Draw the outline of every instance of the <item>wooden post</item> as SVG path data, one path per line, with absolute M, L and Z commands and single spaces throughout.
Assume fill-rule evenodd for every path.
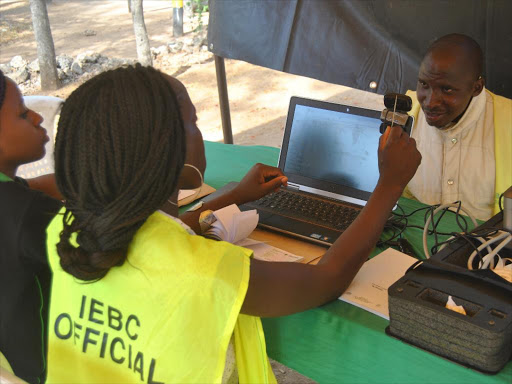
M 224 58 L 216 55 L 214 55 L 217 79 L 218 90 L 219 96 L 219 104 L 220 108 L 223 131 L 224 139 L 224 144 L 233 144 L 233 136 L 232 131 L 230 114 L 228 93 L 227 88 L 227 82 L 225 69 Z
M 172 0 L 173 14 L 173 36 L 176 37 L 183 36 L 183 0 Z

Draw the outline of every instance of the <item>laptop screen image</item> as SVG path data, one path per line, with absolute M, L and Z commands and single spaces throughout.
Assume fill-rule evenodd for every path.
M 279 165 L 291 182 L 336 194 L 346 195 L 358 199 L 367 200 L 377 183 L 379 176 L 377 151 L 380 134 L 380 111 L 371 110 L 299 98 L 292 97 Z

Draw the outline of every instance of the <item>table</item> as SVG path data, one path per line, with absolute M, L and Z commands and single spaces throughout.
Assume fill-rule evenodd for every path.
M 321 383 L 462 383 L 466 384 L 481 383 L 512 383 L 512 361 L 497 375 L 491 376 L 482 374 L 390 337 L 386 335 L 384 331 L 389 322 L 377 316 L 344 302 L 338 300 L 320 307 L 285 317 L 262 319 L 266 338 L 268 356 Z M 206 142 L 205 147 L 208 164 L 205 176 L 205 182 L 217 189 L 232 181 L 239 181 L 254 163 L 260 162 L 271 165 L 278 164 L 279 149 L 261 146 L 240 146 Z M 405 235 L 418 255 L 423 255 L 421 239 L 422 231 L 418 229 L 407 229 Z M 310 255 L 310 259 L 325 252 L 325 248 L 301 242 L 303 251 Z M 457 228 L 453 215 L 447 213 L 438 230 L 448 231 Z M 423 204 L 407 199 L 401 198 L 398 203 L 409 213 Z M 423 214 L 414 215 L 411 222 L 423 226 Z M 384 249 L 374 249 L 372 256 L 379 253 Z M 298 255 L 296 243 L 291 243 Z M 262 236 L 262 231 L 258 231 L 256 236 Z

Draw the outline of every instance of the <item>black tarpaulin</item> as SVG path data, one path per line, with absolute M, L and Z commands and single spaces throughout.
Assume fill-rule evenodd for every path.
M 462 33 L 473 37 L 484 50 L 486 87 L 495 93 L 512 98 L 512 0 L 347 0 L 343 1 L 321 0 L 210 0 L 208 40 L 210 50 L 218 56 L 246 61 L 250 63 L 286 72 L 382 94 L 389 92 L 404 92 L 408 89 L 415 89 L 419 65 L 426 49 L 431 42 L 448 33 Z M 377 88 L 371 88 L 372 81 Z

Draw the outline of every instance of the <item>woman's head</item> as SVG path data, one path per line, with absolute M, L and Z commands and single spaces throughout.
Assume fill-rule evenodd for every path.
M 185 162 L 195 167 L 203 176 L 206 168 L 206 163 L 203 138 L 201 132 L 197 126 L 197 117 L 196 110 L 184 85 L 179 80 L 167 75 L 164 75 L 174 91 L 178 100 L 186 134 L 186 140 L 187 154 Z M 183 169 L 180 179 L 180 186 L 183 188 L 197 188 L 202 180 L 195 169 L 191 167 L 187 167 Z
M 64 218 L 64 229 L 57 247 L 63 269 L 82 280 L 93 280 L 103 277 L 112 266 L 123 264 L 128 246 L 133 236 L 149 215 L 161 207 L 176 188 L 186 155 L 185 133 L 178 103 L 174 91 L 164 76 L 153 68 L 137 66 L 121 68 L 103 73 L 86 82 L 71 94 L 62 108 L 55 145 L 55 168 L 57 185 L 66 201 L 67 214 Z M 78 247 L 71 245 L 70 240 L 71 233 L 76 233 Z M 69 221 L 70 212 L 75 219 Z
M 8 78 L 0 71 L 0 171 L 14 174 L 18 166 L 41 159 L 45 153 L 45 144 L 49 139 L 44 128 L 40 127 L 43 119 L 39 114 L 27 108 L 24 103 L 23 98 L 17 86 L 12 80 Z

